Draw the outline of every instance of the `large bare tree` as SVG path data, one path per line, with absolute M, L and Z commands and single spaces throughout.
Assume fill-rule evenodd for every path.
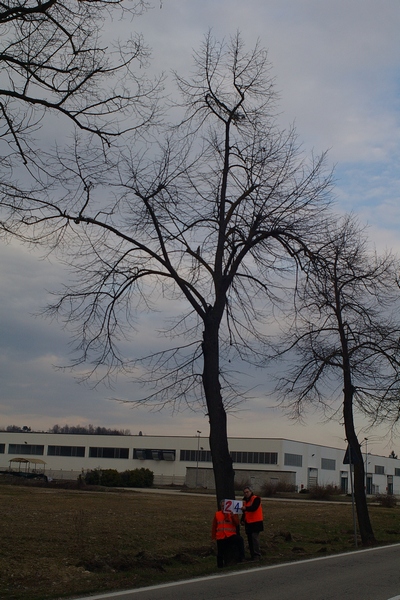
M 77 331 L 81 353 L 77 362 L 88 362 L 103 375 L 120 369 L 134 373 L 139 361 L 120 352 L 118 342 L 135 332 L 136 318 L 143 309 L 157 308 L 157 298 L 178 307 L 180 316 L 166 332 L 177 339 L 171 348 L 161 347 L 141 363 L 149 368 L 150 383 L 155 387 L 140 400 L 163 405 L 201 402 L 210 423 L 210 444 L 218 499 L 234 496 L 234 473 L 227 440 L 227 410 L 241 393 L 229 370 L 240 361 L 258 362 L 263 355 L 263 347 L 272 305 L 280 299 L 279 279 L 289 269 L 295 268 L 307 255 L 308 244 L 315 244 L 329 203 L 330 175 L 325 172 L 324 156 L 306 160 L 299 149 L 294 129 L 281 129 L 275 116 L 277 100 L 266 52 L 258 46 L 246 52 L 238 34 L 227 43 L 218 43 L 209 34 L 195 57 L 195 72 L 190 79 L 176 77 L 181 97 L 171 103 L 180 116 L 179 124 L 167 126 L 163 138 L 158 129 L 146 138 L 135 136 L 122 152 L 105 157 L 100 148 L 86 148 L 77 140 L 70 153 L 60 152 L 54 157 L 53 174 L 58 163 L 57 185 L 49 195 L 42 191 L 3 200 L 7 229 L 22 238 L 44 242 L 56 250 L 72 266 L 77 278 L 76 284 L 64 290 L 52 310 Z
M 341 399 L 345 436 L 350 449 L 350 459 L 354 467 L 354 489 L 359 528 L 363 544 L 375 542 L 366 499 L 364 463 L 356 429 L 355 410 L 366 417 L 372 425 L 383 422 L 395 427 L 399 420 L 400 354 L 399 344 L 400 328 L 396 280 L 399 268 L 398 260 L 389 253 L 380 257 L 372 250 L 365 233 L 353 216 L 346 216 L 337 224 L 331 223 L 326 230 L 324 243 L 317 249 L 301 275 L 297 291 L 294 316 L 290 317 L 289 343 L 286 347 L 291 357 L 296 353 L 296 362 L 280 381 L 280 390 L 287 405 L 295 418 L 300 418 L 309 405 L 317 406 L 330 414 L 337 409 L 337 398 Z

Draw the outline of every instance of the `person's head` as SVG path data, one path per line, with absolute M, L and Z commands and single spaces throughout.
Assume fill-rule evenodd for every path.
M 249 498 L 251 497 L 253 493 L 252 489 L 248 486 L 247 486 L 243 488 L 243 493 L 245 498 Z

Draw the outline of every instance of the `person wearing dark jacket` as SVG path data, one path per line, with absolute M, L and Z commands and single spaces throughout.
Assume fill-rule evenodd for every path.
M 254 494 L 251 488 L 247 486 L 243 490 L 244 497 L 242 510 L 243 512 L 241 520 L 245 527 L 250 553 L 252 560 L 259 560 L 261 556 L 259 541 L 259 533 L 264 530 L 263 521 L 263 514 L 260 497 Z

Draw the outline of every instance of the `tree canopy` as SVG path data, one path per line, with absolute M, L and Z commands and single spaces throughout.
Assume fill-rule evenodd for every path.
M 342 398 L 343 378 L 346 368 L 350 369 L 354 404 L 358 411 L 366 417 L 372 425 L 386 423 L 395 427 L 398 422 L 400 373 L 398 301 L 397 281 L 399 266 L 398 258 L 390 253 L 378 255 L 369 242 L 366 232 L 355 217 L 350 214 L 326 229 L 324 244 L 314 250 L 314 259 L 308 263 L 304 272 L 299 274 L 295 310 L 289 318 L 287 350 L 294 349 L 297 357 L 296 362 L 281 380 L 281 390 L 284 399 L 297 416 L 307 409 L 307 405 L 314 404 L 330 411 L 334 397 Z
M 281 379 L 279 387 L 284 401 L 295 417 L 300 418 L 310 404 L 331 413 L 337 410 L 337 397 L 341 398 L 343 423 L 355 474 L 355 495 L 361 536 L 364 544 L 372 543 L 374 539 L 367 508 L 363 459 L 357 433 L 355 411 L 366 416 L 371 425 L 384 422 L 394 427 L 398 426 L 400 406 L 400 367 L 398 303 L 397 280 L 399 265 L 397 258 L 389 253 L 379 257 L 371 248 L 365 234 L 354 217 L 347 216 L 326 228 L 323 244 L 314 249 L 313 256 L 299 276 L 295 307 L 290 317 L 285 352 L 295 353 L 295 358 Z M 281 346 L 277 354 L 283 354 Z
M 257 45 L 248 52 L 237 34 L 229 42 L 219 43 L 209 34 L 195 57 L 195 68 L 192 78 L 176 77 L 180 97 L 170 101 L 180 117 L 178 121 L 135 131 L 105 153 L 101 139 L 76 137 L 69 148 L 59 148 L 46 163 L 52 177 L 28 192 L 17 188 L 2 201 L 4 227 L 9 233 L 52 250 L 72 267 L 76 282 L 64 288 L 51 310 L 76 332 L 81 354 L 76 363 L 91 364 L 101 377 L 120 370 L 136 375 L 144 363 L 121 353 L 117 344 L 134 333 L 137 315 L 160 298 L 179 305 L 180 315 L 166 331 L 175 341 L 169 349 L 155 350 L 147 360 L 152 391 L 140 400 L 163 406 L 169 403 L 179 406 L 181 402 L 192 406 L 196 398 L 205 409 L 210 423 L 210 442 L 218 499 L 231 497 L 234 492 L 234 475 L 228 447 L 226 410 L 240 395 L 231 367 L 233 360 L 260 362 L 272 308 L 281 294 L 279 279 L 308 259 L 310 246 L 317 244 L 325 220 L 331 186 L 330 173 L 325 170 L 325 156 L 306 158 L 301 151 L 294 128 L 282 129 L 276 116 L 277 98 L 266 52 Z

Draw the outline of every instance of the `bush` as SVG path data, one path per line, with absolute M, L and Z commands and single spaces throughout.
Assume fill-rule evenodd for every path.
M 97 469 L 89 471 L 85 474 L 84 480 L 87 485 L 100 485 L 108 487 L 140 487 L 138 488 L 150 487 L 153 485 L 154 473 L 148 469 L 142 468 L 140 469 L 128 470 L 121 473 L 114 469 L 104 469 L 106 470 Z
M 281 481 L 276 482 L 278 483 L 266 482 L 261 486 L 261 494 L 265 497 L 269 497 L 277 493 L 290 493 L 295 492 L 295 486 L 296 485 Z
M 141 469 L 127 470 L 120 474 L 121 483 L 119 484 L 123 487 L 137 487 L 141 488 L 150 487 L 153 485 L 154 473 L 148 469 L 140 468 Z
M 99 484 L 106 487 L 120 487 L 120 475 L 118 471 L 114 469 L 106 469 L 100 471 L 100 479 Z
M 341 490 L 336 486 L 332 484 L 327 484 L 329 485 L 321 486 L 317 485 L 309 489 L 310 499 L 319 500 L 328 500 L 333 496 L 341 494 Z
M 234 487 L 235 491 L 243 491 L 244 488 L 248 486 L 251 487 L 250 480 L 248 479 L 243 479 L 237 480 L 235 479 L 234 483 Z
M 382 506 L 388 508 L 394 508 L 397 504 L 397 500 L 395 496 L 390 494 L 377 494 L 375 497 L 375 501 L 379 503 Z
M 94 469 L 96 470 L 87 471 L 84 477 L 84 480 L 87 485 L 100 485 L 100 481 L 101 471 L 100 469 Z

